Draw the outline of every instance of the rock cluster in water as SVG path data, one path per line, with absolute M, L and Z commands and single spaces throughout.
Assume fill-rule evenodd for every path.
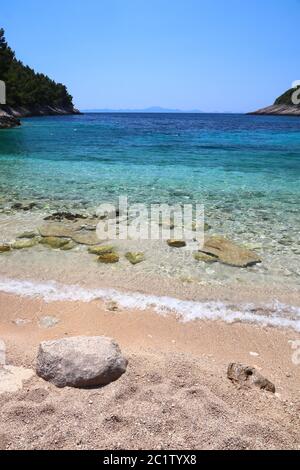
M 0 253 L 8 252 L 12 249 L 19 250 L 33 247 L 39 243 L 50 248 L 65 251 L 71 250 L 79 245 L 87 246 L 89 253 L 97 256 L 100 263 L 107 264 L 112 264 L 116 263 L 120 260 L 120 256 L 113 245 L 107 245 L 103 244 L 104 240 L 100 240 L 96 231 L 99 220 L 95 217 L 81 214 L 66 212 L 57 212 L 44 218 L 45 222 L 37 231 L 25 232 L 19 235 L 15 241 L 9 244 L 8 243 L 0 244 Z M 239 245 L 232 241 L 220 235 L 213 235 L 207 237 L 198 251 L 193 253 L 193 256 L 196 261 L 207 263 L 215 263 L 217 262 L 231 266 L 243 268 L 251 266 L 261 262 L 260 257 L 248 247 Z M 124 257 L 133 265 L 139 264 L 145 260 L 145 254 L 142 252 L 127 252 Z M 166 241 L 170 248 L 183 248 L 187 246 L 186 241 L 181 239 L 170 239 Z M 208 230 L 212 227 L 208 223 L 204 230 Z M 22 204 L 19 209 L 25 210 L 26 205 Z

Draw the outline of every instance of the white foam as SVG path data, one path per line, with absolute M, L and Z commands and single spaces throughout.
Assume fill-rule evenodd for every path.
M 161 314 L 175 313 L 184 322 L 200 319 L 205 320 L 221 320 L 229 323 L 238 322 L 244 322 L 276 327 L 291 328 L 300 332 L 300 308 L 283 304 L 276 301 L 271 304 L 265 304 L 256 307 L 252 304 L 243 304 L 235 306 L 218 301 L 205 302 L 184 300 L 165 296 L 158 296 L 135 293 L 125 293 L 112 289 L 98 289 L 84 288 L 77 285 L 65 285 L 52 281 L 41 283 L 21 280 L 5 279 L 0 279 L 0 291 L 7 293 L 36 298 L 42 298 L 45 302 L 60 301 L 73 301 L 90 302 L 97 299 L 106 301 L 111 300 L 116 301 L 123 309 L 135 309 L 144 310 L 150 308 Z M 259 314 L 259 310 L 265 312 Z

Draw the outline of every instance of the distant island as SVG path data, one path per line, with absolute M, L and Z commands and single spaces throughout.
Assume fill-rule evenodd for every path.
M 6 105 L 0 105 L 0 128 L 7 128 L 16 126 L 20 124 L 19 118 L 33 116 L 55 115 L 78 114 L 79 112 L 74 108 L 72 96 L 68 92 L 66 86 L 60 83 L 57 83 L 42 73 L 37 73 L 17 59 L 14 52 L 6 42 L 4 29 L 0 28 L 0 80 L 5 82 L 6 86 Z
M 298 96 L 300 99 L 300 85 L 296 88 L 292 88 L 288 90 L 275 100 L 274 104 L 265 108 L 260 109 L 254 112 L 248 113 L 254 115 L 273 115 L 300 116 L 300 104 L 293 104 L 292 97 L 295 91 L 298 90 Z
M 193 114 L 202 113 L 204 112 L 196 109 L 192 110 L 187 110 L 175 109 L 165 108 L 157 106 L 152 106 L 154 107 L 150 107 L 141 109 L 112 109 L 108 108 L 98 109 L 84 109 L 83 112 L 88 113 L 176 113 L 182 113 L 180 114 L 189 113 Z

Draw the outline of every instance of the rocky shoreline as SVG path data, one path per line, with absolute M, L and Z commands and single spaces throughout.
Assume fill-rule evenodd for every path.
M 81 114 L 79 110 L 76 109 L 72 106 L 58 106 L 60 107 L 52 106 L 23 106 L 13 107 L 6 105 L 2 105 L 0 108 L 0 129 L 5 129 L 17 127 L 21 125 L 20 119 L 28 117 L 56 116 L 71 115 L 76 115 Z
M 291 116 L 300 116 L 300 107 L 295 105 L 275 104 L 258 110 L 254 112 L 246 113 L 249 115 L 272 115 Z

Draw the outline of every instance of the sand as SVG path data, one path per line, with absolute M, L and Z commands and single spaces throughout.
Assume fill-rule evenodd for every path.
M 117 381 L 103 388 L 89 390 L 59 389 L 35 376 L 24 382 L 23 389 L 17 392 L 0 394 L 0 449 L 300 449 L 300 366 L 293 363 L 291 341 L 300 340 L 300 334 L 290 330 L 262 327 L 240 323 L 228 324 L 221 322 L 196 321 L 184 323 L 169 315 L 164 317 L 150 310 L 145 311 L 111 310 L 112 306 L 99 301 L 87 303 L 73 302 L 58 302 L 46 303 L 42 300 L 26 298 L 0 293 L 0 338 L 5 341 L 8 365 L 34 369 L 38 344 L 42 340 L 78 335 L 103 335 L 115 338 L 129 361 L 128 371 Z M 276 385 L 276 394 L 258 390 L 242 389 L 230 382 L 225 375 L 229 362 L 240 362 L 254 366 Z M 46 316 L 54 317 L 59 321 L 50 328 L 40 327 L 41 319 Z

